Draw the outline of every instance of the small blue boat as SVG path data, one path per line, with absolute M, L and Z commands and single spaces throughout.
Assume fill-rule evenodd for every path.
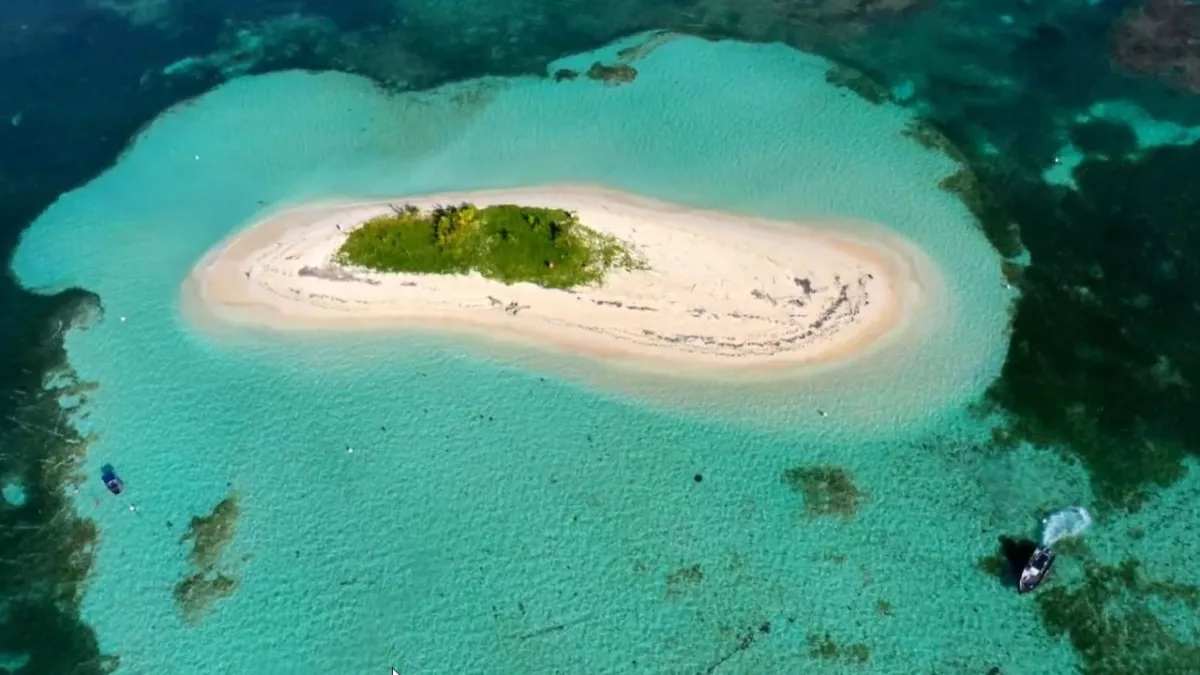
M 106 464 L 101 469 L 101 477 L 107 489 L 114 495 L 120 495 L 124 489 L 123 481 L 117 476 L 114 467 L 110 464 Z

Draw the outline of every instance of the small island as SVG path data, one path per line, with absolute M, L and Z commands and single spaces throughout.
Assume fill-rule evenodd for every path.
M 591 186 L 555 186 L 440 194 L 391 200 L 298 205 L 266 215 L 205 255 L 185 282 L 180 304 L 186 317 L 199 328 L 344 329 L 412 328 L 463 333 L 489 340 L 513 340 L 608 360 L 635 361 L 638 369 L 694 376 L 707 367 L 760 368 L 767 372 L 858 355 L 885 336 L 899 335 L 929 317 L 927 297 L 941 297 L 942 277 L 917 247 L 884 229 L 851 222 L 781 222 L 692 208 Z
M 350 233 L 335 255 L 336 263 L 384 273 L 459 274 L 477 272 L 485 278 L 510 284 L 526 282 L 553 289 L 568 289 L 602 282 L 606 272 L 613 269 L 645 269 L 645 265 L 624 242 L 611 235 L 601 233 L 581 225 L 576 215 L 563 209 L 531 207 L 503 204 L 479 208 L 467 202 L 457 206 L 438 206 L 426 212 L 411 204 L 392 208 L 393 213 L 372 218 Z

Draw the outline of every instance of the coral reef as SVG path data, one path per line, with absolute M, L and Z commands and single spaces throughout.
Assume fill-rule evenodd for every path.
M 44 329 L 27 336 L 40 345 L 21 362 L 22 384 L 13 394 L 0 400 L 0 427 L 5 437 L 0 446 L 0 482 L 20 487 L 20 504 L 0 499 L 0 655 L 19 665 L 13 671 L 31 674 L 73 672 L 82 675 L 104 675 L 117 669 L 119 657 L 101 654 L 95 637 L 82 623 L 78 615 L 99 532 L 93 520 L 78 515 L 68 495 L 85 479 L 81 467 L 93 437 L 82 435 L 73 424 L 87 413 L 89 395 L 96 387 L 95 383 L 81 381 L 67 362 L 61 339 L 67 330 L 86 330 L 103 315 L 97 296 L 73 290 L 59 301 L 62 305 L 44 317 Z M 78 660 L 79 653 L 91 654 L 87 660 Z M 34 369 L 38 364 L 46 368 L 44 374 Z
M 901 134 L 913 140 L 928 150 L 940 152 L 958 164 L 957 170 L 943 179 L 939 184 L 942 189 L 956 195 L 974 215 L 981 230 L 1000 254 L 1006 258 L 1005 262 L 1009 267 L 1004 271 L 1010 282 L 1019 275 L 1011 259 L 1020 256 L 1024 251 L 1019 227 L 1011 219 L 973 169 L 971 163 L 963 151 L 930 121 L 912 120 Z
M 669 573 L 666 578 L 667 592 L 667 597 L 672 598 L 676 596 L 686 587 L 693 586 L 700 583 L 704 578 L 704 573 L 700 564 L 695 564 L 677 569 Z
M 1200 5 L 1187 0 L 1148 0 L 1141 8 L 1127 14 L 1114 29 L 1110 58 L 1117 65 L 1138 74 L 1154 76 L 1171 85 L 1200 94 Z
M 797 467 L 786 470 L 783 477 L 792 490 L 804 496 L 804 512 L 807 517 L 835 516 L 849 519 L 855 515 L 866 496 L 854 483 L 851 474 L 844 469 L 832 466 L 815 466 L 811 467 Z
M 1200 145 L 1155 147 L 1128 158 L 1088 158 L 1073 171 L 1077 189 L 1065 190 L 1007 174 L 989 174 L 984 181 L 1004 186 L 1003 206 L 1019 226 L 1034 263 L 1024 271 L 1023 294 L 1013 320 L 1013 339 L 1002 374 L 989 390 L 988 401 L 1009 415 L 1000 438 L 1013 438 L 1070 455 L 1084 464 L 1102 507 L 1138 508 L 1153 488 L 1172 484 L 1185 474 L 1184 458 L 1200 453 L 1200 428 L 1195 419 L 1195 382 L 1200 381 L 1200 358 L 1192 340 L 1200 314 L 1200 267 L 1191 253 L 1200 230 L 1200 201 L 1195 200 L 1192 179 L 1200 169 Z
M 191 563 L 197 567 L 206 568 L 214 566 L 232 539 L 239 511 L 238 503 L 235 496 L 230 496 L 219 502 L 208 516 L 192 516 L 188 529 L 181 538 L 181 544 L 192 540 L 193 546 L 190 556 Z
M 1083 675 L 1119 675 L 1127 673 L 1171 673 L 1200 672 L 1200 646 L 1175 633 L 1167 615 L 1176 610 L 1182 616 L 1192 616 L 1200 607 L 1200 588 L 1189 584 L 1147 579 L 1140 561 L 1131 558 L 1115 565 L 1101 564 L 1083 541 L 1067 539 L 1055 546 L 1059 559 L 1053 573 L 1034 595 L 1040 617 L 1050 636 L 1066 636 L 1080 657 Z M 997 577 L 1004 586 L 1015 589 L 1021 569 L 1036 545 L 1032 540 L 1001 536 L 997 552 L 977 560 L 977 568 L 987 575 Z
M 846 65 L 835 65 L 827 70 L 825 77 L 826 82 L 848 89 L 867 101 L 876 104 L 884 103 L 891 100 L 891 96 L 887 88 L 872 79 L 861 71 Z
M 1131 673 L 1200 673 L 1200 644 L 1184 639 L 1162 615 L 1164 611 L 1177 610 L 1181 616 L 1192 617 L 1200 610 L 1200 588 L 1192 585 L 1146 579 L 1139 561 L 1129 559 L 1117 565 L 1084 564 L 1084 583 L 1070 587 L 1056 586 L 1036 594 L 1038 610 L 1045 626 L 1052 636 L 1066 636 L 1081 658 L 1083 675 L 1123 675 Z
M 617 85 L 631 82 L 637 77 L 637 70 L 632 66 L 625 64 L 620 64 L 608 66 L 596 61 L 584 74 L 590 79 L 604 82 L 611 85 Z
M 863 665 L 868 664 L 870 657 L 870 649 L 865 643 L 853 643 L 840 645 L 834 641 L 829 633 L 818 634 L 814 633 L 807 636 L 808 651 L 810 658 L 826 661 L 833 661 Z
M 215 600 L 232 594 L 237 589 L 239 582 L 236 578 L 217 569 L 223 554 L 232 540 L 240 511 L 236 495 L 230 495 L 217 504 L 208 516 L 192 516 L 187 532 L 180 538 L 180 543 L 192 542 L 192 548 L 189 554 L 191 572 L 174 587 L 174 596 L 181 615 L 190 623 L 197 623 L 207 612 Z

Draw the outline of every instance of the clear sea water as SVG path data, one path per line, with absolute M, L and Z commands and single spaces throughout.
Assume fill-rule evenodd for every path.
M 106 651 L 122 655 L 121 673 L 384 673 L 393 665 L 402 673 L 983 673 L 1002 661 L 1009 673 L 1064 673 L 1075 663 L 1070 646 L 1045 636 L 1031 604 L 976 568 L 1001 533 L 1035 530 L 1039 509 L 1090 501 L 1084 473 L 1045 452 L 984 456 L 960 451 L 989 431 L 966 412 L 1003 363 L 1009 298 L 992 251 L 961 204 L 936 186 L 954 164 L 901 135 L 908 114 L 825 83 L 826 62 L 779 46 L 677 39 L 637 61 L 638 79 L 622 86 L 528 78 L 469 81 L 421 94 L 388 94 L 350 75 L 289 73 L 238 79 L 161 117 L 108 173 L 61 199 L 27 232 L 13 264 L 24 284 L 51 290 L 78 283 L 104 298 L 105 319 L 68 337 L 69 357 L 83 379 L 99 382 L 85 425 L 97 433 L 88 468 L 114 463 L 129 486 L 115 499 L 95 479 L 82 487 L 78 506 L 103 532 L 84 612 Z M 375 197 L 558 182 L 593 183 L 681 203 L 780 218 L 835 216 L 881 223 L 913 240 L 933 258 L 947 278 L 947 314 L 903 359 L 831 371 L 773 388 L 761 409 L 749 384 L 691 406 L 585 375 L 588 365 L 503 353 L 451 337 L 402 333 L 355 336 L 270 334 L 225 342 L 194 333 L 178 315 L 179 285 L 202 253 L 265 210 L 307 200 Z M 221 566 L 242 584 L 194 626 L 181 620 L 170 590 L 188 571 L 184 527 L 233 492 L 241 504 L 236 534 Z M 782 475 L 790 467 L 844 467 L 867 497 L 852 518 L 810 518 Z M 578 68 L 611 58 L 624 43 L 551 65 Z M 843 647 L 835 660 L 811 656 L 811 641 L 827 638 Z M 866 665 L 849 656 L 858 642 L 869 647 Z M 1098 536 L 1098 552 L 1120 547 Z

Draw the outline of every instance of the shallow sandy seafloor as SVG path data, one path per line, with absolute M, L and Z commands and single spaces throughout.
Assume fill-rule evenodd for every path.
M 52 289 L 75 283 L 102 295 L 106 318 L 67 339 L 71 360 L 83 378 L 100 383 L 84 425 L 99 435 L 89 457 L 90 471 L 112 462 L 128 483 L 126 496 L 112 499 L 95 479 L 83 486 L 78 508 L 96 518 L 103 534 L 85 610 L 106 651 L 121 655 L 124 673 L 380 672 L 393 663 L 403 673 L 981 672 L 1062 673 L 1074 663 L 1070 647 L 1039 632 L 1034 606 L 978 571 L 977 558 L 993 553 L 996 534 L 1031 530 L 1038 506 L 1089 500 L 1080 472 L 1043 454 L 1018 464 L 962 456 L 960 449 L 988 432 L 963 412 L 998 371 L 1006 346 L 1008 296 L 993 253 L 961 204 L 936 186 L 954 165 L 900 135 L 909 118 L 899 109 L 867 103 L 824 82 L 825 62 L 781 47 L 677 39 L 636 61 L 637 80 L 620 86 L 529 78 L 465 82 L 430 93 L 388 96 L 357 77 L 289 73 L 242 79 L 161 117 L 111 171 L 56 203 L 27 234 L 13 264 L 25 284 Z M 927 253 L 946 278 L 945 316 L 887 364 L 861 362 L 787 381 L 667 384 L 581 360 L 431 333 L 245 337 L 223 341 L 190 331 L 179 315 L 178 289 L 195 261 L 238 228 L 288 204 L 545 184 L 590 183 L 690 206 L 776 219 L 841 218 L 884 224 Z M 185 523 L 232 493 L 240 500 L 236 535 L 216 567 L 241 584 L 194 625 L 182 621 L 170 590 L 188 571 Z M 824 509 L 786 479 L 822 469 L 850 481 Z M 627 42 L 552 65 L 554 69 L 610 60 Z M 918 569 L 939 569 L 935 590 L 913 578 Z

